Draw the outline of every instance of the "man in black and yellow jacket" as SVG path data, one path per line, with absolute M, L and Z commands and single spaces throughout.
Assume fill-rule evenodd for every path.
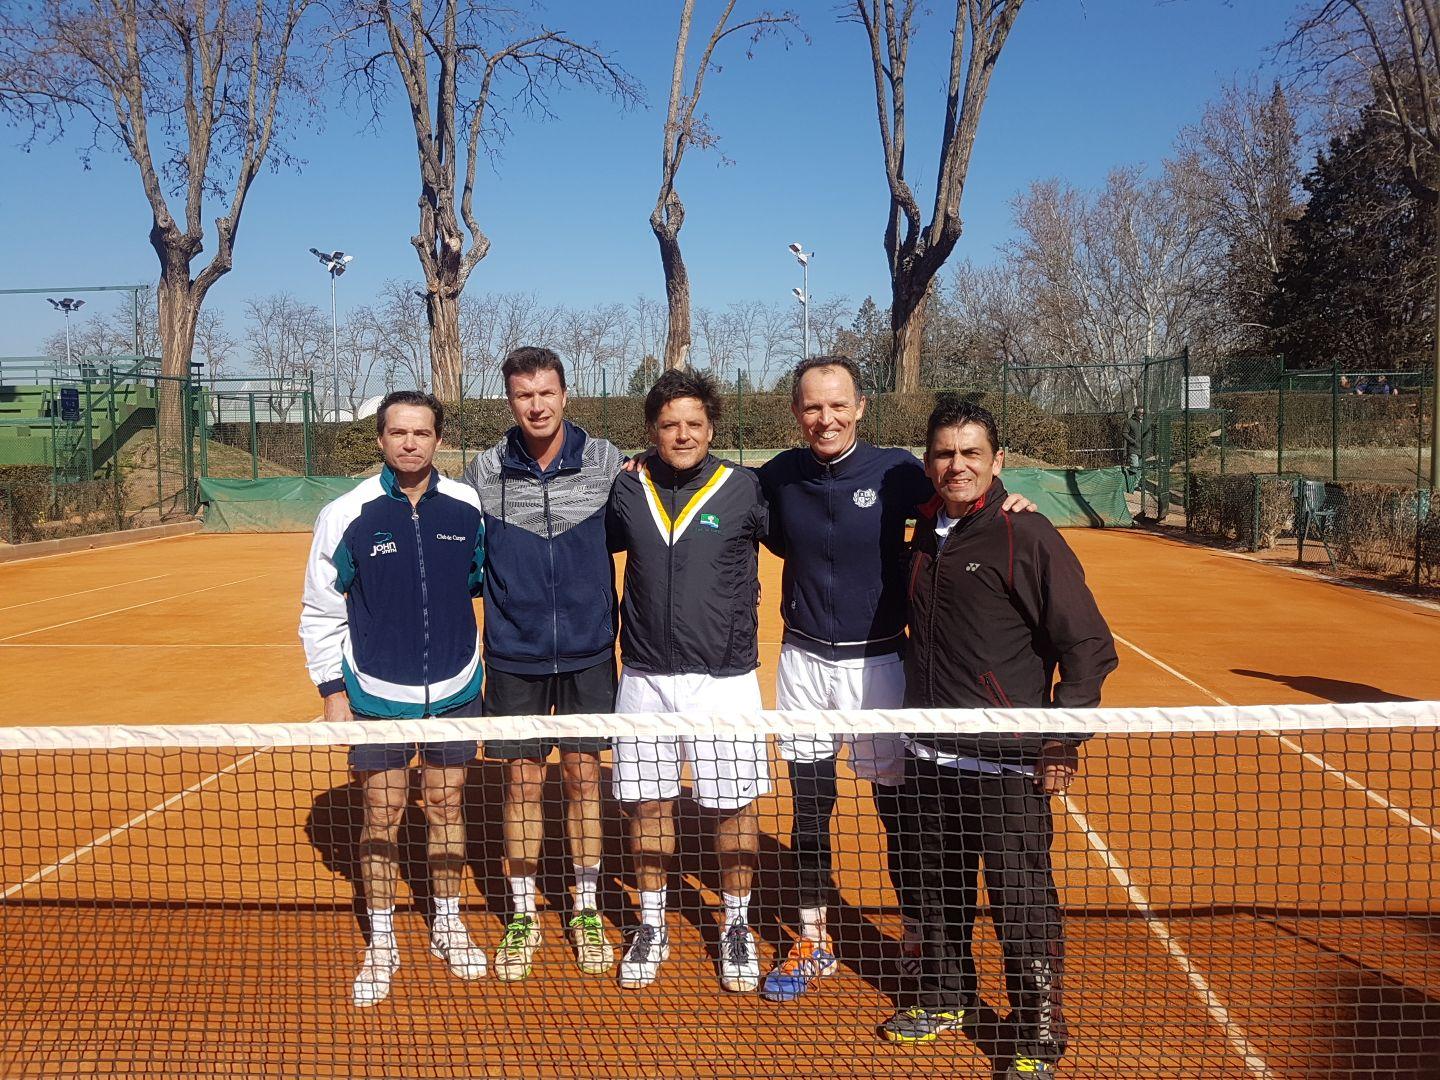
M 1103 680 L 1118 665 L 1114 642 L 1072 551 L 1051 523 L 1039 514 L 1012 515 L 1001 509 L 1006 493 L 999 476 L 1003 462 L 993 415 L 968 401 L 944 401 L 927 424 L 926 468 L 938 495 L 923 509 L 914 538 L 909 577 L 909 640 L 905 705 L 910 708 L 1059 707 L 1098 707 Z M 931 733 L 912 735 L 904 796 L 916 817 L 915 852 L 923 938 L 919 977 L 883 1031 L 892 1042 L 921 1042 L 960 1025 L 979 999 L 971 946 L 978 870 L 982 861 L 993 921 L 1004 955 L 1015 1047 L 1006 1080 L 1048 1080 L 1066 1045 L 1062 1009 L 1063 935 L 1050 854 L 1053 829 L 1049 797 L 1065 792 L 1077 769 L 1080 735 Z
M 608 522 L 612 546 L 627 552 L 620 635 L 622 662 L 616 705 L 617 712 L 752 713 L 762 709 L 758 679 L 758 544 L 768 529 L 768 512 L 757 476 L 709 454 L 721 401 L 713 380 L 701 373 L 674 369 L 661 376 L 645 399 L 646 425 L 655 448 L 634 471 L 621 472 L 612 490 Z M 641 907 L 641 923 L 630 932 L 619 972 L 620 986 L 636 990 L 653 982 L 670 949 L 665 915 L 668 866 L 675 847 L 675 800 L 679 797 L 682 763 L 690 763 L 694 801 L 710 811 L 725 911 L 718 970 L 722 987 L 733 992 L 754 991 L 760 979 L 756 943 L 748 923 L 750 893 L 758 852 L 758 819 L 754 802 L 771 788 L 765 737 L 682 730 L 660 736 L 616 738 L 613 742 L 614 794 L 625 805 Z

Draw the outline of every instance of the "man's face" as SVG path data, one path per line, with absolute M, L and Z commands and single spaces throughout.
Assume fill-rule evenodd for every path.
M 941 428 L 935 432 L 925 456 L 926 471 L 943 501 L 950 516 L 958 516 L 981 498 L 1001 471 L 1003 464 L 1003 451 L 992 451 L 985 427 L 977 422 Z
M 842 367 L 816 367 L 805 372 L 800 381 L 798 404 L 792 404 L 792 410 L 813 453 L 822 459 L 835 456 L 850 448 L 856 438 L 856 426 L 864 414 L 866 401 L 859 393 L 849 373 Z
M 434 412 L 427 406 L 399 404 L 390 406 L 385 412 L 384 429 L 376 439 L 383 458 L 394 472 L 411 474 L 429 472 L 440 438 L 436 432 Z
M 530 374 L 517 374 L 510 377 L 507 386 L 507 400 L 513 416 L 527 439 L 541 441 L 551 439 L 560 428 L 568 395 L 561 385 L 558 373 L 550 369 L 542 369 Z
M 661 408 L 651 435 L 662 460 L 676 470 L 685 470 L 697 466 L 708 454 L 714 432 L 702 402 L 698 398 L 684 397 L 671 400 Z

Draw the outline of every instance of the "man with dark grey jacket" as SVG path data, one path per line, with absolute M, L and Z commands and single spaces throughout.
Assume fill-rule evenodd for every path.
M 624 460 L 619 449 L 562 418 L 567 398 L 564 366 L 552 350 L 524 346 L 509 353 L 501 369 L 515 424 L 498 444 L 472 461 L 465 477 L 479 496 L 487 536 L 484 599 L 485 715 L 607 713 L 613 710 L 616 681 L 614 654 L 616 615 L 613 565 L 606 538 L 606 508 L 611 484 Z M 543 843 L 543 791 L 548 754 L 559 749 L 566 802 L 566 830 L 574 869 L 573 906 L 567 927 L 578 966 L 588 974 L 608 974 L 615 957 L 597 911 L 602 844 L 599 753 L 608 747 L 605 738 L 485 740 L 485 755 L 508 762 L 503 815 L 506 872 L 513 906 L 496 959 L 496 976 L 511 981 L 528 977 L 541 936 L 537 920 L 537 868 Z
M 925 465 L 938 494 L 922 511 L 913 540 L 905 705 L 909 708 L 1096 707 L 1104 679 L 1118 664 L 1113 638 L 1086 583 L 1080 563 L 1053 525 L 1040 514 L 1007 514 L 995 422 L 989 412 L 967 401 L 944 401 L 928 422 Z M 1084 735 L 923 733 L 912 736 L 904 790 L 916 824 L 915 847 L 922 929 L 921 971 L 903 1006 L 882 1028 L 894 1043 L 926 1042 L 960 1025 L 979 999 L 971 944 L 981 862 L 994 923 L 1004 956 L 1016 1049 L 1006 1080 L 1049 1080 L 1066 1044 L 1062 1007 L 1063 933 L 1050 853 L 1053 830 L 1049 797 L 1065 792 L 1078 767 L 1078 747 Z

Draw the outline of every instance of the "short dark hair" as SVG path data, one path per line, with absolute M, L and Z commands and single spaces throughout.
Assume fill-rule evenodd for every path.
M 858 399 L 864 396 L 861 373 L 857 364 L 851 358 L 840 355 L 824 355 L 805 358 L 795 368 L 792 375 L 792 404 L 797 407 L 801 404 L 801 381 L 804 375 L 813 369 L 830 367 L 843 369 L 851 376 Z
M 993 454 L 999 451 L 999 438 L 997 425 L 993 414 L 987 409 L 975 402 L 959 397 L 945 396 L 940 398 L 927 420 L 926 455 L 930 451 L 936 432 L 945 428 L 962 426 L 966 424 L 978 424 L 984 428 Z
M 444 418 L 444 406 L 434 395 L 422 391 L 412 390 L 399 390 L 387 394 L 381 402 L 376 411 L 376 425 L 377 435 L 383 435 L 385 428 L 385 419 L 388 408 L 395 405 L 427 406 L 433 413 L 436 438 L 442 437 Z
M 644 403 L 644 415 L 647 428 L 653 428 L 663 407 L 671 401 L 688 397 L 698 399 L 704 408 L 711 427 L 718 425 L 722 409 L 722 403 L 717 384 L 711 376 L 705 373 L 686 368 L 678 368 L 665 371 L 647 393 Z
M 553 370 L 557 375 L 562 391 L 567 390 L 567 385 L 564 365 L 557 353 L 547 348 L 531 346 L 521 346 L 508 353 L 501 366 L 502 382 L 508 395 L 510 377 L 520 374 L 532 375 L 542 370 Z

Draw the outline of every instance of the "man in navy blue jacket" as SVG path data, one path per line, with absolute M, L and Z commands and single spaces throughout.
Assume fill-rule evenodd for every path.
M 431 464 L 442 435 L 443 407 L 432 395 L 402 390 L 387 396 L 376 413 L 377 439 L 385 463 L 381 472 L 330 503 L 318 514 L 306 574 L 300 626 L 309 672 L 324 700 L 324 719 L 337 724 L 356 719 L 477 715 L 482 678 L 478 634 L 471 596 L 480 590 L 485 545 L 479 507 L 472 490 L 439 474 Z M 485 975 L 485 954 L 471 942 L 459 909 L 465 850 L 462 791 L 467 768 L 477 744 L 469 742 L 353 746 L 349 757 L 363 790 L 365 820 L 358 851 L 371 935 L 352 993 L 356 1007 L 373 1006 L 386 998 L 400 960 L 393 929 L 399 828 L 410 793 L 409 762 L 420 752 L 434 904 L 430 948 L 459 978 L 474 979 Z
M 900 708 L 905 690 L 903 656 L 907 608 L 905 580 L 907 522 L 935 493 L 922 465 L 907 449 L 877 448 L 856 437 L 866 408 L 856 364 L 843 356 L 819 356 L 799 363 L 792 380 L 792 410 L 808 445 L 779 454 L 758 470 L 772 518 L 764 543 L 784 560 L 781 608 L 785 628 L 777 675 L 777 708 L 839 710 Z M 888 835 L 888 868 L 906 926 L 902 948 L 911 961 L 919 957 L 918 906 L 904 870 L 904 826 L 899 795 L 905 772 L 905 736 L 893 735 L 780 737 L 778 746 L 788 768 L 794 804 L 792 836 L 800 936 L 767 976 L 761 992 L 771 1001 L 792 1001 L 838 963 L 825 921 L 832 885 L 830 821 L 837 796 L 836 757 L 843 740 L 851 743 L 851 766 L 857 776 L 870 782 L 874 803 Z M 1007 506 L 1034 509 L 1022 496 L 1012 496 Z
M 563 417 L 567 398 L 564 365 L 552 350 L 524 346 L 511 352 L 501 366 L 509 404 L 516 423 L 497 444 L 471 462 L 465 477 L 480 499 L 487 536 L 484 599 L 485 711 L 488 716 L 613 712 L 616 684 L 614 653 L 616 615 L 613 564 L 607 545 L 606 511 L 611 485 L 625 458 L 606 440 L 593 438 Z M 599 753 L 608 747 L 604 737 L 565 739 L 485 740 L 485 756 L 508 762 L 503 813 L 506 872 L 513 906 L 496 959 L 496 976 L 510 981 L 528 977 L 541 936 L 536 916 L 537 870 L 543 843 L 543 792 L 548 754 L 559 749 L 566 806 L 566 828 L 574 874 L 573 906 L 567 927 L 578 966 L 588 974 L 608 974 L 615 957 L 597 910 L 602 844 Z

